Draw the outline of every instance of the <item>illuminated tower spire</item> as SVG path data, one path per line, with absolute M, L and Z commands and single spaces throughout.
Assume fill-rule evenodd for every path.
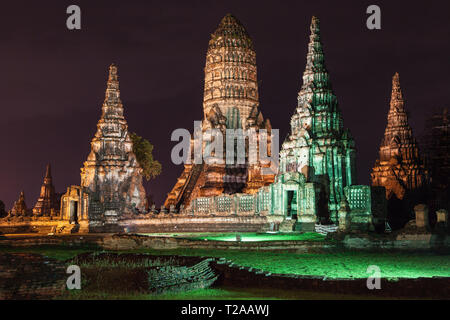
M 59 204 L 56 197 L 51 174 L 51 168 L 50 164 L 47 164 L 46 171 L 43 183 L 41 187 L 40 195 L 33 209 L 33 215 L 38 216 L 45 216 L 56 215 L 59 210 Z
M 227 14 L 221 21 L 218 27 L 211 36 L 206 57 L 205 72 L 204 98 L 203 103 L 204 115 L 207 119 L 210 112 L 215 106 L 220 110 L 221 114 L 227 118 L 227 127 L 232 128 L 236 127 L 241 128 L 246 128 L 246 121 L 250 114 L 253 108 L 257 108 L 259 104 L 257 77 L 256 55 L 251 38 L 242 24 L 232 14 Z
M 203 133 L 210 129 L 220 129 L 226 136 L 226 129 L 254 129 L 259 135 L 259 129 L 270 129 L 270 123 L 264 119 L 259 109 L 259 101 L 257 77 L 256 55 L 252 40 L 243 25 L 232 14 L 227 14 L 220 22 L 216 30 L 211 35 L 206 56 L 204 88 L 203 110 L 204 116 L 202 124 Z M 165 201 L 165 206 L 188 206 L 193 198 L 205 196 L 215 196 L 224 193 L 255 193 L 260 187 L 272 183 L 275 175 L 260 175 L 261 163 L 253 165 L 243 164 L 186 164 L 185 169 Z M 206 141 L 201 147 L 205 148 Z
M 142 185 L 142 170 L 133 151 L 133 145 L 128 130 L 128 126 L 123 114 L 124 110 L 120 96 L 117 67 L 113 63 L 109 68 L 109 73 L 105 97 L 102 108 L 102 114 L 97 126 L 97 130 L 91 142 L 91 151 L 81 171 L 81 185 L 89 194 L 89 220 L 103 220 L 107 217 L 116 217 L 123 214 L 134 213 L 145 210 L 146 200 L 145 190 Z
M 280 153 L 280 173 L 295 172 L 301 172 L 305 177 L 307 181 L 318 183 L 321 187 L 321 193 L 319 207 L 321 211 L 317 214 L 324 217 L 330 213 L 333 221 L 337 222 L 337 212 L 344 195 L 344 187 L 356 184 L 355 155 L 355 148 L 353 139 L 348 129 L 344 129 L 342 116 L 338 106 L 338 101 L 332 89 L 325 63 L 320 34 L 320 26 L 319 19 L 313 16 L 311 22 L 307 57 L 305 70 L 303 74 L 303 83 L 298 94 L 298 102 L 296 110 L 291 119 L 291 133 L 283 143 Z
M 386 195 L 388 199 L 394 195 L 399 199 L 403 199 L 407 191 L 415 189 L 421 186 L 425 180 L 426 173 L 419 155 L 419 150 L 417 142 L 413 135 L 412 130 L 408 122 L 408 117 L 405 108 L 405 103 L 400 85 L 399 73 L 395 73 L 392 79 L 392 87 L 390 105 L 387 120 L 387 124 L 380 148 L 379 154 L 379 158 L 376 162 L 371 175 L 372 179 L 372 184 L 376 186 L 384 186 L 386 189 Z

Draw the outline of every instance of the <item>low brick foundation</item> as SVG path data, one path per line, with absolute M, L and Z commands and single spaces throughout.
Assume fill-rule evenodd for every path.
M 49 299 L 62 294 L 65 289 L 67 276 L 65 272 L 66 270 L 64 262 L 59 261 L 41 256 L 37 254 L 22 254 L 18 253 L 12 254 L 8 254 L 0 253 L 0 300 L 9 299 Z
M 0 234 L 31 233 L 49 234 L 50 233 L 82 233 L 86 232 L 93 233 L 117 233 L 122 232 L 145 233 L 184 232 L 262 232 L 270 230 L 271 226 L 280 224 L 284 218 L 283 216 L 246 215 L 206 216 L 195 216 L 175 214 L 159 214 L 157 215 L 149 215 L 134 219 L 119 220 L 117 224 L 104 224 L 94 221 L 89 222 L 83 221 L 78 227 L 65 221 L 54 220 L 42 221 L 38 220 L 10 221 L 0 221 Z
M 450 299 L 450 278 L 436 277 L 431 278 L 401 279 L 394 281 L 390 281 L 381 277 L 381 289 L 377 290 L 369 290 L 366 283 L 367 279 L 325 279 L 321 277 L 294 275 L 273 274 L 257 269 L 234 265 L 231 261 L 222 259 L 216 261 L 214 267 L 220 275 L 217 284 L 229 287 L 240 288 L 264 288 L 269 289 L 278 288 L 282 288 L 286 290 L 294 290 L 323 292 L 339 294 L 361 295 L 376 298 L 394 297 L 401 298 L 427 298 Z

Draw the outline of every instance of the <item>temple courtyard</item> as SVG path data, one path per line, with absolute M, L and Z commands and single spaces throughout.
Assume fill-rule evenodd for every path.
M 0 260 L 8 260 L 7 264 L 0 264 L 7 275 L 8 263 L 25 265 L 29 267 L 21 272 L 28 273 L 33 282 L 42 281 L 33 285 L 28 284 L 26 290 L 34 290 L 41 285 L 46 288 L 44 296 L 35 298 L 66 299 L 291 299 L 342 299 L 449 298 L 450 270 L 450 253 L 446 250 L 401 250 L 347 249 L 342 246 L 342 241 L 316 233 L 293 234 L 273 233 L 163 233 L 148 235 L 93 234 L 46 237 L 28 234 L 10 236 L 5 234 L 0 242 Z M 81 266 L 82 290 L 65 290 L 66 268 L 73 264 Z M 380 268 L 382 290 L 368 290 L 365 283 L 370 275 L 367 268 L 374 265 Z M 113 239 L 139 239 L 140 246 L 127 245 L 129 249 L 114 249 L 109 242 Z M 40 268 L 54 266 L 54 278 L 42 280 L 36 273 L 43 273 Z M 155 249 L 154 244 L 162 239 L 180 242 L 177 248 L 169 241 Z M 27 281 L 27 276 L 22 275 L 14 280 Z M 63 284 L 61 288 L 53 285 L 59 281 Z M 17 293 L 24 288 L 17 284 Z M 53 292 L 48 295 L 49 282 Z M 152 245 L 148 245 L 144 239 L 151 240 Z M 201 248 L 197 243 L 205 243 Z

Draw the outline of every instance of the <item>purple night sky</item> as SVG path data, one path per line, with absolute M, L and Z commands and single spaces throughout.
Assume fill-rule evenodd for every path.
M 356 140 L 358 183 L 367 184 L 384 130 L 389 104 L 392 75 L 398 70 L 413 129 L 417 137 L 423 130 L 425 117 L 432 108 L 448 105 L 450 82 L 449 74 L 450 30 L 449 15 L 450 3 L 430 1 L 414 4 L 409 1 L 340 1 L 338 7 L 335 1 L 187 1 L 16 1 L 2 4 L 0 24 L 0 90 L 1 102 L 0 125 L 0 198 L 9 210 L 20 191 L 24 189 L 28 208 L 35 204 L 43 178 L 46 163 L 51 162 L 54 182 L 57 192 L 65 192 L 67 186 L 80 184 L 80 170 L 89 152 L 104 97 L 108 66 L 113 62 L 118 65 L 122 99 L 130 130 L 150 140 L 155 146 L 154 155 L 162 164 L 164 173 L 146 185 L 147 193 L 153 194 L 157 205 L 161 205 L 183 168 L 170 163 L 170 150 L 175 143 L 170 141 L 171 132 L 177 128 L 193 129 L 193 121 L 202 118 L 203 78 L 204 59 L 210 35 L 226 13 L 232 13 L 244 24 L 255 43 L 260 85 L 260 107 L 265 117 L 270 119 L 273 127 L 280 129 L 281 140 L 288 134 L 290 117 L 294 111 L 305 63 L 311 16 L 316 14 L 320 19 L 326 62 L 344 119 Z M 72 32 L 66 28 L 66 7 L 72 4 L 80 5 L 82 13 L 82 30 Z M 375 3 L 381 7 L 382 30 L 371 31 L 366 28 L 366 7 Z

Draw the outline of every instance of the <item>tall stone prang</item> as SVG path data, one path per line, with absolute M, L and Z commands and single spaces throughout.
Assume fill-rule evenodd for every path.
M 133 145 L 128 132 L 128 126 L 123 114 L 124 109 L 120 97 L 117 68 L 113 63 L 109 69 L 109 75 L 104 102 L 102 108 L 102 114 L 97 126 L 97 131 L 91 143 L 91 151 L 81 170 L 81 186 L 88 195 L 88 217 L 89 221 L 100 220 L 107 223 L 116 221 L 124 214 L 131 214 L 144 211 L 146 206 L 146 195 L 142 183 L 142 170 L 133 151 Z
M 46 171 L 43 183 L 42 187 L 41 185 L 40 195 L 32 211 L 34 216 L 54 216 L 58 213 L 60 205 L 57 200 L 56 194 L 55 193 L 55 189 L 53 185 L 51 173 L 51 168 L 50 164 L 47 164 Z
M 377 186 L 384 186 L 386 189 L 386 196 L 389 200 L 394 194 L 397 199 L 403 199 L 407 191 L 411 191 L 422 186 L 425 181 L 427 174 L 420 156 L 418 145 L 408 121 L 408 117 L 405 108 L 405 103 L 400 86 L 399 74 L 395 73 L 392 80 L 392 91 L 386 129 L 380 146 L 379 155 L 371 174 L 372 181 L 372 185 Z
M 338 218 L 337 214 L 342 200 L 344 200 L 344 187 L 356 184 L 355 159 L 355 145 L 348 129 L 344 129 L 342 116 L 338 106 L 338 101 L 332 89 L 329 74 L 325 66 L 324 55 L 320 38 L 319 18 L 313 17 L 310 28 L 311 31 L 305 70 L 303 74 L 303 84 L 298 95 L 298 103 L 294 114 L 291 119 L 291 132 L 282 145 L 280 153 L 280 174 L 277 179 L 285 180 L 282 175 L 302 174 L 301 181 L 315 183 L 316 193 L 318 216 L 337 222 Z M 299 196 L 292 194 L 290 198 Z
M 201 126 L 203 134 L 209 129 L 219 129 L 223 134 L 225 144 L 226 138 L 226 129 L 254 129 L 259 142 L 259 129 L 265 129 L 268 133 L 268 149 L 272 148 L 270 138 L 271 130 L 270 122 L 264 119 L 259 109 L 259 101 L 257 77 L 256 55 L 252 41 L 244 27 L 234 16 L 228 14 L 221 21 L 217 29 L 211 36 L 206 56 L 203 108 L 204 117 Z M 186 164 L 183 172 L 172 190 L 168 195 L 165 204 L 167 208 L 173 205 L 180 207 L 181 205 L 188 206 L 191 200 L 198 197 L 215 196 L 222 194 L 247 193 L 254 194 L 260 188 L 273 182 L 275 174 L 261 174 L 261 168 L 269 166 L 259 160 L 255 163 L 236 164 Z M 206 145 L 204 142 L 201 149 L 204 150 Z M 248 159 L 248 149 L 246 155 Z

